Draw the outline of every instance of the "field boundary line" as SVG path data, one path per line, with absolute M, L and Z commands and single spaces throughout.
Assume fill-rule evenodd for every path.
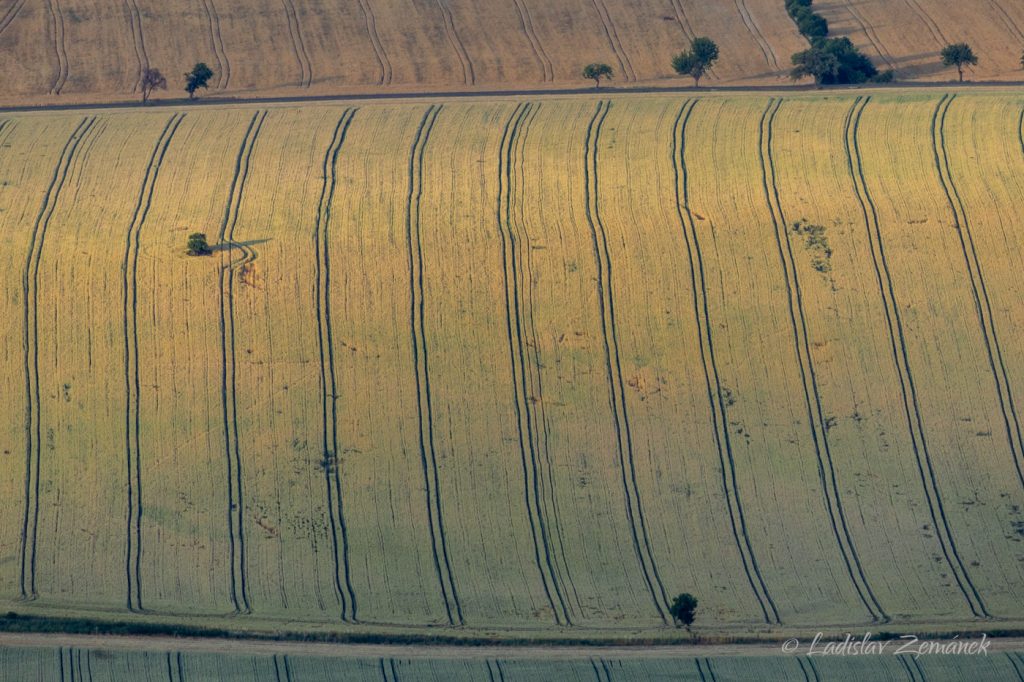
M 218 88 L 223 89 L 227 87 L 230 80 L 230 64 L 224 46 L 221 32 L 219 15 L 216 9 L 215 0 L 201 0 L 207 20 L 211 43 L 218 66 Z
M 622 45 L 617 33 L 617 31 L 606 6 L 603 0 L 592 0 L 594 6 L 598 13 L 605 34 L 609 44 L 619 64 L 621 70 L 627 81 L 637 81 L 636 75 L 628 56 Z
M 745 0 L 733 0 L 743 23 L 757 44 L 764 55 L 767 64 L 774 69 L 779 69 L 780 67 L 777 56 L 770 44 L 764 37 L 750 13 Z
M 531 45 L 531 48 L 542 70 L 542 82 L 548 82 L 553 81 L 553 69 L 552 64 L 536 32 L 532 22 L 532 17 L 527 6 L 525 4 L 525 0 L 513 0 L 519 15 L 523 31 Z
M 747 529 L 740 496 L 727 419 L 727 412 L 722 390 L 713 343 L 713 327 L 710 317 L 703 257 L 689 198 L 688 168 L 685 161 L 686 131 L 693 111 L 700 100 L 690 100 L 681 107 L 674 124 L 672 154 L 676 208 L 686 244 L 699 346 L 716 447 L 719 459 L 723 491 L 728 509 L 732 534 L 743 564 L 745 574 L 761 610 L 766 623 L 781 623 L 780 617 L 761 574 Z
M 524 479 L 524 500 L 528 515 L 534 548 L 534 557 L 546 596 L 557 625 L 571 625 L 571 617 L 560 588 L 552 559 L 548 533 L 542 509 L 539 464 L 535 438 L 536 416 L 531 409 L 531 400 L 536 399 L 529 385 L 523 326 L 525 315 L 523 309 L 526 304 L 519 291 L 532 285 L 522 281 L 523 246 L 519 246 L 522 240 L 513 226 L 512 212 L 514 155 L 517 149 L 516 143 L 524 122 L 534 108 L 530 102 L 516 106 L 505 125 L 500 143 L 498 175 L 498 199 L 496 211 L 497 226 L 501 244 L 506 326 L 519 450 Z
M 373 50 L 380 67 L 381 74 L 378 85 L 387 85 L 391 84 L 393 76 L 393 71 L 391 63 L 386 51 L 384 48 L 376 27 L 376 18 L 374 14 L 369 0 L 358 0 L 359 6 L 363 14 L 367 32 Z
M 636 473 L 631 430 L 628 414 L 617 336 L 613 287 L 613 271 L 605 228 L 599 210 L 598 154 L 600 133 L 611 106 L 610 101 L 600 100 L 587 127 L 584 154 L 585 215 L 591 236 L 595 262 L 605 363 L 609 390 L 609 399 L 616 436 L 616 451 L 619 461 L 627 518 L 630 527 L 634 548 L 646 584 L 656 610 L 663 622 L 667 622 L 668 599 L 650 545 Z
M 442 21 L 447 38 L 461 64 L 465 85 L 471 85 L 475 84 L 475 72 L 472 62 L 460 37 L 455 27 L 454 18 L 447 4 L 447 0 L 435 0 L 442 16 Z
M 49 90 L 51 95 L 59 95 L 67 80 L 69 71 L 69 64 L 66 49 L 65 26 L 63 14 L 60 4 L 60 0 L 46 0 L 46 5 L 51 21 L 51 25 L 53 32 L 54 47 L 57 63 L 57 72 Z
M 302 34 L 300 21 L 294 5 L 293 0 L 281 0 L 284 10 L 293 52 L 300 69 L 300 77 L 299 86 L 305 88 L 310 86 L 312 79 L 312 67 Z
M 221 393 L 228 489 L 228 522 L 230 557 L 230 595 L 235 612 L 249 614 L 251 610 L 246 573 L 246 558 L 244 528 L 244 504 L 237 413 L 234 296 L 234 275 L 236 267 L 250 264 L 257 258 L 254 249 L 234 243 L 234 232 L 243 199 L 253 151 L 267 115 L 266 110 L 255 112 L 249 123 L 238 153 L 225 211 L 218 237 L 220 244 L 228 244 L 228 249 L 222 252 L 219 281 L 221 354 Z M 244 255 L 237 263 L 232 261 L 233 251 L 237 246 Z
M 934 147 L 936 167 L 955 222 L 954 226 L 958 236 L 970 280 L 977 318 L 980 324 L 989 364 L 995 384 L 1008 442 L 1020 484 L 1024 489 L 1024 472 L 1021 461 L 1024 450 L 1024 440 L 1009 378 L 998 337 L 997 328 L 980 261 L 974 241 L 967 210 L 955 183 L 946 145 L 945 124 L 948 112 L 957 95 L 943 97 L 936 109 L 932 124 L 932 139 Z
M 63 147 L 33 226 L 22 281 L 24 312 L 23 355 L 25 375 L 26 405 L 25 427 L 26 447 L 25 499 L 20 548 L 20 597 L 24 600 L 36 599 L 36 554 L 38 530 L 42 431 L 41 426 L 41 394 L 39 377 L 38 318 L 38 299 L 39 271 L 47 229 L 78 149 L 84 139 L 94 127 L 97 117 L 84 117 L 73 131 Z
M 817 463 L 821 490 L 833 532 L 848 575 L 873 622 L 887 623 L 890 619 L 874 594 L 864 571 L 845 516 L 828 434 L 827 418 L 824 413 L 810 344 L 801 288 L 788 227 L 779 192 L 773 150 L 775 119 L 783 103 L 782 98 L 771 100 L 762 115 L 759 136 L 760 159 L 765 200 L 771 215 L 782 273 L 786 286 L 788 309 L 809 427 Z
M 861 207 L 886 320 L 892 354 L 899 379 L 904 412 L 919 475 L 935 534 L 947 566 L 953 574 L 959 589 L 975 617 L 983 617 L 984 605 L 976 606 L 967 587 L 973 591 L 973 584 L 958 554 L 952 532 L 946 519 L 939 488 L 927 442 L 926 433 L 917 395 L 900 308 L 885 251 L 877 208 L 867 185 L 859 139 L 860 122 L 864 111 L 871 100 L 871 96 L 855 101 L 846 122 L 845 149 L 855 195 Z
M 338 121 L 323 161 L 323 183 L 319 200 L 313 238 L 315 246 L 315 304 L 317 315 L 318 343 L 322 408 L 322 467 L 324 471 L 331 531 L 334 567 L 334 586 L 342 611 L 341 620 L 357 622 L 357 602 L 350 575 L 348 534 L 344 516 L 338 452 L 337 387 L 333 345 L 332 317 L 331 313 L 329 231 L 337 180 L 337 161 L 349 128 L 357 110 L 350 107 L 344 111 Z M 338 527 L 341 531 L 341 553 L 339 558 Z
M 142 86 L 143 75 L 150 65 L 145 43 L 145 37 L 143 32 L 142 17 L 136 0 L 124 0 L 125 9 L 128 15 L 128 22 L 139 70 L 137 79 L 132 88 L 133 93 L 138 92 Z
M 18 15 L 25 4 L 25 0 L 14 0 L 11 5 L 0 20 L 0 35 L 4 32 Z
M 423 470 L 434 563 L 441 589 L 448 621 L 452 625 L 463 625 L 464 620 L 449 559 L 440 498 L 440 486 L 434 437 L 432 400 L 429 379 L 429 368 L 425 329 L 424 282 L 424 262 L 421 238 L 420 211 L 423 186 L 423 172 L 424 154 L 431 132 L 443 105 L 432 105 L 427 108 L 417 130 L 410 153 L 408 194 L 406 205 L 406 235 L 409 261 L 410 313 L 410 326 L 415 377 L 419 427 L 419 448 Z M 444 570 L 440 567 L 443 560 Z
M 125 248 L 121 270 L 123 289 L 123 323 L 125 400 L 125 443 L 127 471 L 127 508 L 126 567 L 127 609 L 134 611 L 142 611 L 141 569 L 142 537 L 141 529 L 143 509 L 142 500 L 141 464 L 140 388 L 137 307 L 137 272 L 141 232 L 147 218 L 160 169 L 171 141 L 186 113 L 176 113 L 169 118 L 155 144 L 147 166 L 138 198 L 126 235 Z

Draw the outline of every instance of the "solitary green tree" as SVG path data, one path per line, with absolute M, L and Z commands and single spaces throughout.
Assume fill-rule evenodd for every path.
M 669 610 L 675 623 L 683 625 L 689 630 L 695 619 L 695 614 L 698 604 L 698 600 L 692 595 L 688 593 L 682 593 L 675 598 Z
M 841 63 L 835 55 L 823 48 L 816 46 L 793 55 L 792 60 L 793 68 L 790 73 L 790 77 L 794 80 L 798 80 L 808 76 L 813 77 L 816 85 L 821 86 L 823 82 L 829 78 L 833 79 L 839 74 Z
M 676 55 L 672 61 L 672 68 L 680 75 L 688 75 L 693 78 L 695 87 L 699 87 L 700 80 L 719 58 L 719 47 L 708 37 L 697 37 L 691 43 L 690 50 Z
M 946 66 L 956 66 L 960 82 L 963 82 L 964 74 L 962 69 L 966 66 L 973 66 L 978 64 L 978 59 L 971 48 L 967 43 L 958 43 L 948 45 L 942 49 L 941 54 L 942 63 Z
M 165 78 L 158 69 L 152 68 L 145 68 L 140 84 L 143 104 L 147 102 L 150 96 L 155 89 L 167 90 L 167 82 Z
M 207 88 L 209 79 L 213 76 L 213 71 L 204 63 L 200 62 L 195 65 L 191 71 L 185 74 L 186 83 L 185 88 L 189 95 L 189 99 L 194 99 L 197 88 Z
M 197 232 L 189 235 L 187 245 L 187 251 L 188 255 L 193 256 L 207 255 L 212 252 L 208 244 L 206 234 Z
M 584 78 L 594 80 L 597 88 L 599 88 L 601 79 L 611 79 L 613 75 L 612 67 L 603 63 L 591 63 L 584 67 L 582 74 Z

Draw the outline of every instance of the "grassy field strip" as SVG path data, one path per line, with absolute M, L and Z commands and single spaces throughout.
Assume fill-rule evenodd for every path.
M 23 310 L 23 340 L 26 407 L 25 435 L 26 447 L 26 465 L 24 507 L 21 538 L 20 575 L 20 594 L 23 599 L 36 598 L 36 574 L 41 480 L 43 425 L 40 371 L 39 310 L 40 267 L 47 229 L 78 151 L 96 124 L 96 117 L 85 117 L 68 139 L 53 174 L 31 232 L 28 253 L 22 276 Z M 47 430 L 49 451 L 54 449 L 52 430 Z
M 954 214 L 946 198 L 933 144 L 922 145 L 920 140 L 931 140 L 938 101 L 933 98 L 908 98 L 900 102 L 873 100 L 860 118 L 857 132 L 863 156 L 864 185 L 873 201 L 894 291 L 903 308 L 901 318 L 907 344 L 906 363 L 912 373 L 920 414 L 919 431 L 927 442 L 927 472 L 921 472 L 932 498 L 956 578 L 976 613 L 1006 614 L 1005 606 L 1018 601 L 1021 564 L 1011 558 L 1016 552 L 990 554 L 993 548 L 1004 545 L 1018 516 L 1011 501 L 1021 492 L 1015 459 L 1009 447 L 989 361 Z M 942 329 L 930 327 L 935 318 L 946 321 Z M 904 189 L 914 181 L 915 192 Z M 934 533 L 930 524 L 924 532 Z
M 686 151 L 689 140 L 687 130 L 697 101 L 691 99 L 681 107 L 673 125 L 671 157 L 676 210 L 684 238 L 688 264 L 694 321 L 696 326 L 695 333 L 701 361 L 700 365 L 707 394 L 708 416 L 713 434 L 724 503 L 728 510 L 729 528 L 742 564 L 746 580 L 757 601 L 765 623 L 779 622 L 779 615 L 765 584 L 752 547 L 737 485 L 737 479 L 730 432 L 726 414 L 726 396 L 722 388 L 714 351 L 712 327 L 709 319 L 708 296 L 704 262 L 694 216 L 690 208 L 689 173 L 686 161 Z M 688 383 L 681 376 L 682 383 Z
M 140 387 L 138 321 L 138 268 L 140 235 L 152 203 L 153 192 L 160 168 L 172 139 L 185 114 L 175 113 L 168 120 L 154 147 L 146 170 L 136 206 L 127 231 L 122 269 L 123 281 L 124 374 L 125 386 L 125 446 L 128 508 L 127 519 L 126 564 L 127 607 L 131 610 L 142 610 L 141 572 L 142 498 L 141 475 Z
M 644 579 L 660 617 L 667 622 L 668 597 L 652 555 L 641 497 L 637 485 L 632 431 L 628 415 L 615 315 L 613 275 L 613 267 L 609 253 L 607 232 L 600 216 L 598 157 L 601 130 L 611 105 L 609 101 L 598 103 L 587 130 L 584 154 L 584 179 L 586 191 L 586 219 L 590 230 L 594 256 L 597 266 L 597 289 L 601 302 L 600 309 L 601 333 L 616 442 L 616 452 L 625 494 L 627 519 L 631 527 L 633 546 L 640 564 Z
M 781 622 L 818 609 L 819 623 L 841 617 L 834 604 L 860 601 L 838 548 L 827 510 L 807 407 L 788 299 L 787 281 L 773 227 L 771 208 L 765 196 L 764 169 L 749 140 L 761 140 L 761 121 L 768 111 L 765 100 L 701 103 L 689 129 L 694 142 L 688 145 L 689 205 L 703 249 L 708 311 L 721 385 L 720 397 L 731 438 L 737 494 L 743 501 L 748 535 Z M 830 576 L 812 592 L 791 585 L 785 565 L 794 554 L 796 538 L 815 538 L 810 544 L 802 544 L 802 566 L 816 565 L 821 576 Z M 767 491 L 786 481 L 786 499 Z M 726 197 L 717 190 L 723 185 L 741 188 Z M 731 125 L 741 134 L 726 136 L 721 132 Z M 786 520 L 780 525 L 765 522 L 772 518 Z M 725 158 L 736 159 L 737 163 L 723 164 Z
M 494 659 L 463 661 L 444 659 L 345 658 L 335 659 L 306 656 L 252 656 L 158 652 L 118 652 L 73 648 L 49 649 L 4 649 L 0 649 L 0 681 L 42 679 L 66 682 L 121 682 L 125 680 L 145 680 L 155 682 L 188 682 L 257 680 L 261 682 L 427 682 L 439 680 L 489 680 L 493 682 L 526 682 L 539 679 L 555 679 L 582 682 L 636 682 L 654 681 L 709 682 L 776 682 L 798 679 L 826 682 L 859 679 L 899 682 L 942 682 L 967 679 L 989 682 L 1021 679 L 1021 656 L 1015 652 L 986 656 L 927 656 L 917 659 L 907 656 L 849 657 L 759 657 L 619 659 L 602 658 L 534 661 L 527 659 Z
M 774 123 L 783 104 L 782 98 L 769 103 L 762 118 L 760 133 L 760 158 L 765 196 L 770 209 L 780 261 L 786 282 L 787 299 L 807 411 L 807 419 L 818 465 L 819 477 L 832 529 L 849 576 L 872 620 L 886 622 L 889 618 L 875 596 L 865 575 L 856 548 L 851 537 L 838 486 L 828 433 L 832 417 L 826 417 L 822 404 L 813 357 L 811 353 L 802 292 L 792 245 L 791 228 L 782 207 L 773 155 Z M 826 259 L 832 258 L 828 248 L 818 245 Z
M 1005 362 L 993 316 L 993 311 L 975 243 L 967 210 L 949 166 L 950 156 L 946 147 L 946 118 L 955 96 L 940 99 L 932 122 L 933 130 L 932 141 L 935 146 L 936 167 L 942 180 L 944 193 L 954 216 L 955 225 L 970 280 L 976 310 L 981 326 L 990 368 L 995 384 L 1008 445 L 1021 485 L 1024 486 L 1024 473 L 1021 468 L 1021 460 L 1024 455 L 1020 423 Z
M 228 501 L 230 442 L 224 424 L 225 395 L 220 323 L 222 310 L 220 256 L 195 259 L 182 256 L 183 240 L 193 231 L 205 231 L 215 243 L 230 203 L 238 153 L 253 113 L 241 111 L 182 121 L 156 181 L 137 264 L 139 318 L 136 327 L 139 340 L 141 447 L 143 461 L 138 470 L 145 493 L 141 543 L 142 601 L 147 609 L 223 614 L 233 610 L 232 576 L 239 580 L 230 544 L 238 539 L 230 529 L 240 512 Z M 175 284 L 171 294 L 155 284 L 165 278 Z
M 34 224 L 54 182 L 54 171 L 60 169 L 68 150 L 67 146 L 82 124 L 82 117 L 56 117 L 45 121 L 5 120 L 0 147 L 0 159 L 4 181 L 0 186 L 0 199 L 5 209 L 0 215 L 0 227 L 10 234 L 9 247 L 0 251 L 0 264 L 7 275 L 3 280 L 4 295 L 0 301 L 0 308 L 5 320 L 13 321 L 13 333 L 0 335 L 0 355 L 3 359 L 4 374 L 12 379 L 16 388 L 8 394 L 11 401 L 10 413 L 0 422 L 3 462 L 0 491 L 4 499 L 16 501 L 0 523 L 0 549 L 6 560 L 0 562 L 0 583 L 4 594 L 20 596 L 23 586 L 31 589 L 31 580 L 26 584 L 22 561 L 25 533 L 25 487 L 31 471 L 36 471 L 33 453 L 34 432 L 26 429 L 26 412 L 33 403 L 31 385 L 25 383 L 26 369 L 24 342 L 26 300 L 25 295 L 26 256 L 34 246 L 29 246 L 34 230 L 23 228 Z

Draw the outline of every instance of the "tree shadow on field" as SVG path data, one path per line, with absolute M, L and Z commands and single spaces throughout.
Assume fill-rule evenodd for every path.
M 229 250 L 233 248 L 250 247 L 271 241 L 271 238 L 270 238 L 245 241 L 226 241 L 222 243 L 210 246 L 210 254 Z

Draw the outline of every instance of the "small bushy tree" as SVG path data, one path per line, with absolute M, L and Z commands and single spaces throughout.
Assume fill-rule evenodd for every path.
M 197 232 L 189 235 L 187 245 L 187 251 L 188 255 L 192 256 L 209 255 L 212 251 L 208 244 L 206 234 Z
M 200 62 L 195 65 L 191 71 L 185 74 L 186 83 L 185 89 L 191 99 L 195 99 L 195 92 L 200 88 L 208 88 L 208 82 L 213 75 L 213 71 L 204 63 Z
M 147 102 L 153 90 L 158 89 L 167 90 L 167 83 L 166 79 L 157 68 L 146 68 L 143 72 L 142 78 L 140 84 L 143 104 Z
M 719 49 L 716 43 L 707 37 L 697 37 L 691 43 L 690 50 L 676 55 L 672 61 L 672 67 L 678 74 L 691 76 L 694 80 L 695 87 L 699 87 L 699 81 L 719 58 Z
M 689 630 L 695 619 L 695 614 L 698 604 L 698 600 L 692 595 L 688 593 L 683 593 L 674 598 L 669 610 L 675 623 L 683 625 Z
M 791 71 L 790 75 L 793 80 L 799 80 L 810 75 L 819 87 L 828 81 L 833 80 L 839 75 L 840 63 L 838 58 L 821 47 L 816 46 L 804 51 L 792 55 L 792 63 L 794 67 Z
M 958 43 L 948 45 L 941 50 L 941 57 L 943 65 L 956 67 L 958 72 L 959 81 L 963 82 L 964 73 L 963 70 L 965 66 L 973 66 L 978 64 L 978 58 L 973 52 L 972 48 L 966 43 Z
M 583 77 L 595 81 L 595 87 L 599 89 L 601 79 L 611 79 L 613 76 L 613 70 L 611 66 L 603 63 L 591 63 L 584 67 L 582 73 Z

